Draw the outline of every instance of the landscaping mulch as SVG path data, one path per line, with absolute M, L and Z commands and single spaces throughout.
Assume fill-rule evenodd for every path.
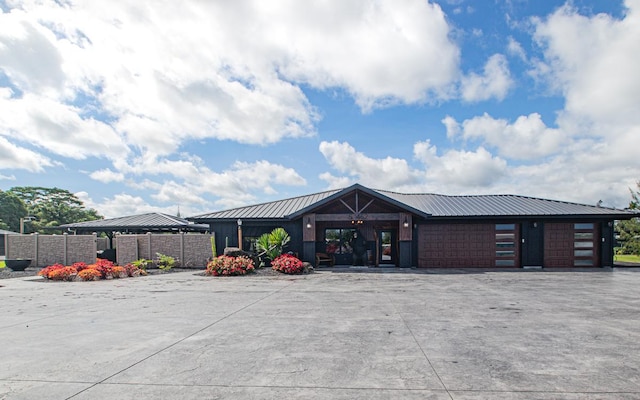
M 0 279 L 20 278 L 23 277 L 36 276 L 41 269 L 41 268 L 30 267 L 23 271 L 13 271 L 9 268 L 5 267 L 6 268 L 0 268 Z M 148 269 L 147 271 L 149 275 L 155 275 L 179 272 L 186 272 L 191 271 L 199 275 L 205 275 L 204 268 L 200 269 L 194 268 L 173 268 L 167 271 L 153 268 L 155 269 Z M 249 274 L 248 276 L 286 276 L 286 275 L 268 268 L 257 268 L 253 274 Z
M 13 271 L 9 268 L 5 267 L 6 268 L 0 268 L 0 279 L 20 278 L 22 277 L 37 276 L 38 272 L 43 268 L 28 267 L 25 271 Z M 167 271 L 159 269 L 154 268 L 147 270 L 149 275 L 154 275 L 170 273 L 176 272 L 193 271 L 201 271 L 201 269 L 196 269 L 174 268 Z

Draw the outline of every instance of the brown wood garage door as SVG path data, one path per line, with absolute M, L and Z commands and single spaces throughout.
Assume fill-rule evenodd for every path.
M 418 227 L 418 265 L 425 268 L 432 267 L 456 268 L 473 267 L 491 268 L 499 266 L 519 267 L 519 231 L 516 224 L 425 224 Z
M 544 227 L 544 267 L 599 267 L 599 263 L 598 228 L 597 224 L 591 223 L 546 223 Z

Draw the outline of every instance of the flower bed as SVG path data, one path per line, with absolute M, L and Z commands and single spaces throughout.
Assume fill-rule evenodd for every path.
M 80 262 L 74 264 L 70 266 L 65 266 L 61 264 L 55 264 L 44 268 L 37 273 L 48 280 L 65 281 L 93 281 L 103 279 L 113 279 L 146 275 L 146 271 L 129 264 L 123 267 L 114 265 L 110 260 L 98 259 L 95 264 L 88 264 Z
M 222 255 L 215 258 L 210 262 L 207 265 L 205 273 L 208 275 L 217 276 L 222 276 L 245 275 L 254 272 L 255 270 L 254 262 L 247 257 L 243 256 L 234 257 Z
M 302 261 L 296 257 L 292 255 L 288 254 L 282 254 L 273 260 L 271 264 L 273 270 L 283 273 L 288 274 L 301 274 L 304 270 L 304 266 Z

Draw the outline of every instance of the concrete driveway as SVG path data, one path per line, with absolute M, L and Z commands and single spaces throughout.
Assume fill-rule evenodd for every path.
M 493 399 L 640 399 L 640 268 L 584 271 L 446 271 L 371 273 L 321 271 L 308 276 L 262 276 L 211 278 L 186 272 L 110 281 L 66 283 L 46 282 L 37 277 L 0 280 L 0 399 L 13 399 Z

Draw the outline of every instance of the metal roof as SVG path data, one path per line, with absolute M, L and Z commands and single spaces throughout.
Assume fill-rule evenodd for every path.
M 301 210 L 320 202 L 325 199 L 333 195 L 342 191 L 344 189 L 338 189 L 287 199 L 265 203 L 226 210 L 190 217 L 189 220 L 229 219 L 282 219 Z
M 347 188 L 328 191 L 287 199 L 194 216 L 188 219 L 198 221 L 217 220 L 252 219 L 282 219 L 299 216 L 303 212 L 309 211 L 334 197 L 339 197 L 352 191 L 360 189 L 379 194 L 381 198 L 387 198 L 416 211 L 436 218 L 475 217 L 542 217 L 546 216 L 561 217 L 585 216 L 618 219 L 627 219 L 637 215 L 631 212 L 617 209 L 553 200 L 514 195 L 476 195 L 454 196 L 435 194 L 408 194 L 367 188 L 357 184 Z
M 138 230 L 138 231 L 151 230 L 175 230 L 206 231 L 209 229 L 209 225 L 195 224 L 188 220 L 166 214 L 153 212 L 155 213 L 150 213 L 128 216 L 75 223 L 61 225 L 56 228 L 76 230 L 99 231 Z
M 381 193 L 398 201 L 429 213 L 434 217 L 482 217 L 515 216 L 597 216 L 618 218 L 627 218 L 634 214 L 627 211 L 604 207 L 515 195 L 496 195 L 454 196 L 434 194 L 406 194 L 377 190 Z
M 0 235 L 6 235 L 15 234 L 19 234 L 16 232 L 5 230 L 0 229 Z

